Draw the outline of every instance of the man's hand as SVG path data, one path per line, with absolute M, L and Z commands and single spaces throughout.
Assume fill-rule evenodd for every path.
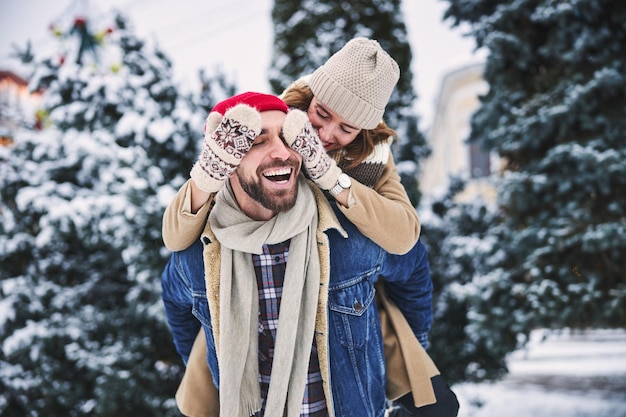
M 189 175 L 200 189 L 210 193 L 219 191 L 232 172 L 234 172 L 241 160 L 250 149 L 254 141 L 261 131 L 262 123 L 259 112 L 246 104 L 238 104 L 227 111 L 222 118 L 217 112 L 211 113 L 207 119 L 205 127 L 205 135 L 202 149 L 198 160 L 194 165 Z
M 333 159 L 329 157 L 316 131 L 311 125 L 306 114 L 302 111 L 293 109 L 286 116 L 283 127 L 283 133 L 285 140 L 289 146 L 298 152 L 302 157 L 305 170 L 309 177 L 323 190 L 329 190 L 334 187 L 339 176 L 342 172 Z

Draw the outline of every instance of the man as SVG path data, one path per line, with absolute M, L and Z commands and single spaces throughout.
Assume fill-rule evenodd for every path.
M 210 186 L 224 182 L 224 186 L 218 194 L 200 241 L 185 251 L 174 253 L 163 274 L 163 299 L 177 349 L 186 363 L 201 325 L 206 336 L 207 362 L 219 394 L 220 416 L 265 416 L 382 416 L 385 411 L 385 360 L 380 318 L 374 298 L 376 282 L 383 277 L 386 290 L 408 312 L 422 285 L 425 250 L 420 242 L 407 256 L 390 255 L 365 237 L 332 206 L 317 187 L 310 187 L 302 174 L 302 154 L 307 155 L 307 169 L 329 163 L 322 157 L 302 150 L 315 134 L 303 112 L 290 111 L 277 97 L 248 92 L 219 104 L 209 117 L 203 154 L 192 170 L 194 181 Z M 424 365 L 433 376 L 438 373 L 431 363 Z

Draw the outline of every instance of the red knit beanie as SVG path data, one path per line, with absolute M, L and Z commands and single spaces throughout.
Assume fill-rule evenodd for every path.
M 287 113 L 289 109 L 287 105 L 277 96 L 254 92 L 246 92 L 226 99 L 214 106 L 205 121 L 204 128 L 204 132 L 212 132 L 216 129 L 225 113 L 238 104 L 245 104 L 255 109 L 260 112 L 275 110 L 281 111 Z
M 238 104 L 246 104 L 260 112 L 274 110 L 278 110 L 287 113 L 288 111 L 288 106 L 279 98 L 277 96 L 254 92 L 246 92 L 227 99 L 215 105 L 211 112 L 217 112 L 223 115 L 228 110 Z

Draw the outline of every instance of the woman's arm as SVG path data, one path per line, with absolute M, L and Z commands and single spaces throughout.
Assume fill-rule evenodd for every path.
M 196 187 L 194 182 L 191 178 L 181 187 L 172 201 L 166 209 L 163 217 L 162 230 L 162 235 L 165 246 L 171 251 L 180 251 L 186 249 L 199 238 L 206 224 L 210 210 L 213 205 L 214 199 L 214 194 L 208 193 L 201 190 Z
M 339 203 L 340 209 L 353 224 L 365 235 L 392 254 L 404 254 L 412 248 L 420 235 L 420 225 L 419 218 L 402 185 L 392 156 L 390 156 L 382 175 L 372 189 L 353 179 L 350 191 L 354 203 L 349 208 Z M 191 178 L 181 188 L 164 213 L 162 231 L 165 246 L 171 251 L 184 250 L 200 237 L 213 204 L 214 194 L 207 193 L 197 188 Z M 347 190 L 340 194 L 349 194 Z
M 352 205 L 348 208 L 342 204 L 338 205 L 340 209 L 352 223 L 364 234 L 387 251 L 393 254 L 404 254 L 413 248 L 420 235 L 420 222 L 416 210 L 412 205 L 405 190 L 400 181 L 400 177 L 392 156 L 390 155 L 382 175 L 372 189 L 353 179 L 350 189 L 351 196 L 354 200 Z

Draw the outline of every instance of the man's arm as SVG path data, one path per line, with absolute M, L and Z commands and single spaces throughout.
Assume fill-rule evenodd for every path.
M 193 302 L 190 282 L 177 270 L 176 265 L 179 252 L 175 252 L 166 265 L 161 277 L 162 287 L 162 299 L 164 304 L 167 320 L 173 336 L 174 343 L 177 351 L 186 365 L 187 363 L 192 346 L 200 328 L 200 322 L 192 315 Z
M 428 343 L 428 335 L 432 322 L 432 294 L 433 288 L 427 251 L 420 239 L 406 255 L 388 255 L 382 273 L 389 298 L 393 300 L 401 311 L 421 344 L 426 347 Z

